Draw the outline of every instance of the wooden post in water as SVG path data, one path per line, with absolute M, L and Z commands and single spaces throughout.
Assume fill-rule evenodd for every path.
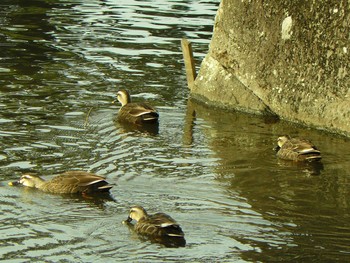
M 181 41 L 181 43 L 183 55 L 186 71 L 187 80 L 189 89 L 192 90 L 194 83 L 195 77 L 196 79 L 195 63 L 193 55 L 192 46 L 190 42 L 186 39 L 184 37 Z

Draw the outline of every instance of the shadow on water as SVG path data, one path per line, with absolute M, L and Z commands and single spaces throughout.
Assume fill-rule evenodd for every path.
M 348 176 L 341 171 L 349 165 L 346 157 L 350 152 L 350 142 L 346 139 L 295 125 L 281 121 L 273 123 L 267 121 L 262 117 L 249 115 L 210 108 L 191 99 L 188 102 L 184 139 L 189 146 L 195 139 L 196 123 L 202 119 L 207 125 L 200 128 L 208 140 L 208 144 L 219 159 L 220 165 L 216 165 L 216 179 L 226 186 L 228 194 L 234 196 L 238 193 L 240 197 L 245 199 L 252 209 L 270 223 L 265 229 L 249 235 L 241 235 L 237 233 L 232 233 L 232 237 L 241 242 L 256 247 L 251 251 L 242 252 L 242 258 L 255 261 L 294 260 L 309 260 L 332 259 L 335 252 L 346 251 L 350 240 L 350 228 L 348 224 L 350 208 L 348 183 L 350 183 Z M 276 158 L 274 148 L 278 136 L 289 133 L 296 136 L 312 138 L 323 152 L 322 162 L 306 163 L 297 163 L 280 160 Z M 338 259 L 347 259 L 347 254 L 338 253 Z

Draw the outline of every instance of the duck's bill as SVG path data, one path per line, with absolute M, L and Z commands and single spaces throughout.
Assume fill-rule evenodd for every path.
M 129 217 L 121 223 L 125 224 L 130 223 L 132 220 L 132 218 Z
M 281 147 L 279 146 L 277 146 L 272 149 L 276 152 L 278 152 L 279 151 Z
M 20 185 L 19 181 L 11 181 L 13 182 L 9 182 L 8 185 L 11 186 L 15 186 Z

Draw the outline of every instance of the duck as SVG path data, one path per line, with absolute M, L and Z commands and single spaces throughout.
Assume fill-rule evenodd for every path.
M 287 160 L 298 161 L 316 161 L 321 160 L 321 153 L 313 143 L 307 139 L 293 138 L 287 135 L 279 136 L 277 142 L 278 145 L 276 149 L 277 151 L 277 157 Z
M 148 104 L 143 102 L 131 102 L 131 98 L 129 92 L 124 89 L 118 91 L 117 96 L 117 100 L 121 103 L 121 107 L 116 118 L 117 121 L 122 122 L 130 123 L 139 125 L 149 123 L 158 123 L 159 114 L 155 108 Z
M 130 223 L 133 219 L 137 222 L 134 226 L 135 233 L 142 235 L 147 236 L 151 238 L 173 238 L 181 240 L 184 240 L 184 233 L 181 228 L 179 224 L 170 216 L 164 213 L 158 213 L 151 215 L 148 214 L 145 209 L 141 206 L 134 206 L 130 208 L 129 217 L 122 223 Z
M 114 185 L 109 184 L 104 177 L 91 173 L 84 171 L 68 171 L 63 173 L 56 176 L 50 180 L 47 181 L 37 175 L 29 174 L 23 174 L 18 181 L 10 182 L 9 185 L 22 185 L 27 187 L 36 188 L 44 192 L 60 194 L 76 194 L 74 193 L 89 194 L 103 192 L 108 192 Z

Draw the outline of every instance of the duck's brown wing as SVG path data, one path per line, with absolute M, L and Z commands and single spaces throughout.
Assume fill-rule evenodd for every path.
M 280 149 L 277 154 L 280 158 L 297 161 L 304 161 L 308 160 L 308 161 L 321 159 L 321 155 L 319 150 L 316 147 L 316 146 L 309 141 L 304 139 L 300 139 L 294 138 L 284 144 Z
M 140 220 L 136 226 L 136 230 L 141 233 L 144 234 L 152 236 L 157 236 L 180 237 L 184 237 L 184 234 L 181 228 L 174 219 L 169 216 L 169 215 L 162 213 L 158 213 L 148 217 L 147 219 L 141 220 Z
M 139 116 L 146 114 L 148 114 L 152 113 L 158 115 L 157 111 L 151 106 L 145 103 L 130 103 L 126 105 L 123 107 L 127 106 L 128 109 L 130 114 L 136 117 Z
M 112 186 L 106 181 L 104 177 L 96 175 L 97 174 L 90 173 L 83 171 L 69 171 L 55 177 L 46 184 L 47 191 L 51 192 L 60 193 L 75 193 L 84 192 L 88 193 L 95 192 L 104 192 L 109 190 Z
M 298 152 L 300 153 L 315 152 L 319 152 L 319 151 L 315 145 L 308 140 L 304 139 L 291 139 L 290 142 L 291 146 L 290 146 L 293 150 Z
M 147 221 L 150 223 L 160 227 L 163 227 L 168 225 L 177 224 L 177 222 L 170 216 L 164 213 L 157 213 L 150 216 L 149 216 Z
M 118 116 L 118 120 L 123 121 L 131 122 L 133 123 L 152 122 L 156 122 L 158 119 L 159 115 L 155 108 L 145 103 L 128 103 L 120 109 Z

